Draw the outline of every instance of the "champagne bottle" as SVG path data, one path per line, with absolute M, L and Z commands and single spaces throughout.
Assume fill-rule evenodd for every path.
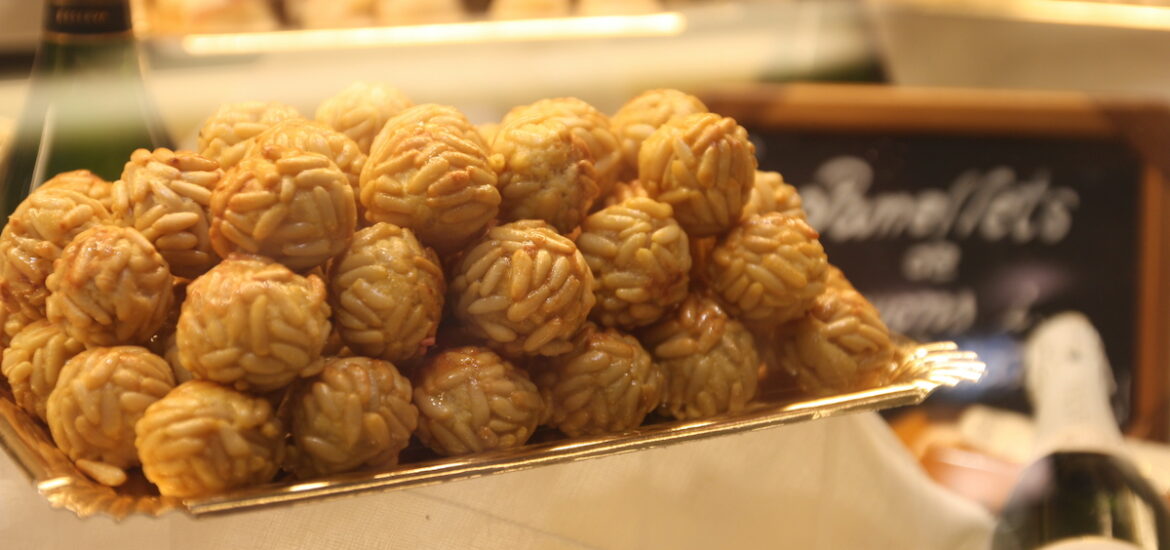
M 1044 322 L 1030 337 L 1025 352 L 1026 386 L 1035 411 L 1037 433 L 1034 454 L 1039 457 L 1024 469 L 1002 512 L 992 541 L 993 550 L 1153 549 L 1170 549 L 1170 519 L 1165 502 L 1132 463 L 1108 401 L 1113 383 L 1099 334 L 1084 316 L 1076 313 L 1064 313 Z
M 78 169 L 87 169 L 110 181 L 118 178 L 126 161 L 136 148 L 172 147 L 170 140 L 143 85 L 140 57 L 133 33 L 128 0 L 47 0 L 41 42 L 36 55 L 23 111 L 18 121 L 0 198 L 0 222 L 4 221 L 21 200 L 45 180 L 61 172 Z

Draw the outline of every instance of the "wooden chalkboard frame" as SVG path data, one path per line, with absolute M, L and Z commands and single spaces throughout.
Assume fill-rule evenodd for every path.
M 1133 414 L 1125 430 L 1136 437 L 1166 441 L 1170 422 L 1170 227 L 1170 106 L 1158 100 L 1067 92 L 984 90 L 941 88 L 918 88 L 863 84 L 795 84 L 724 87 L 701 94 L 711 111 L 731 117 L 752 129 L 836 131 L 844 133 L 902 133 L 1002 137 L 1100 138 L 1122 143 L 1136 152 L 1143 162 L 1139 247 L 1137 331 L 1133 338 L 1137 360 L 1134 371 Z

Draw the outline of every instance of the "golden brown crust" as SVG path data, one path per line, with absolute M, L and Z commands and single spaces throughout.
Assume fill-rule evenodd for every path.
M 345 174 L 326 156 L 272 144 L 268 144 L 241 161 L 214 190 L 211 197 L 212 222 L 210 235 L 213 247 L 222 258 L 236 252 L 266 256 L 300 272 L 320 265 L 340 253 L 348 246 L 356 227 L 356 206 L 352 189 Z
M 623 160 L 622 176 L 627 179 L 636 177 L 638 169 L 638 155 L 643 142 L 656 130 L 674 117 L 707 112 L 707 107 L 695 96 L 673 89 L 654 89 L 645 91 L 626 102 L 614 115 L 611 120 L 613 129 L 620 142 Z
M 594 274 L 594 291 L 597 301 L 591 316 L 602 325 L 629 329 L 653 323 L 685 298 L 687 293 L 691 263 L 687 235 L 673 219 L 670 206 L 647 198 L 633 198 L 619 204 L 607 207 L 589 216 L 583 224 L 581 233 L 575 240 Z
M 366 220 L 372 223 L 384 222 L 411 229 L 422 242 L 445 254 L 458 250 L 477 237 L 498 214 L 500 202 L 496 172 L 489 161 L 487 149 L 475 128 L 462 113 L 452 107 L 424 104 L 406 110 L 389 120 L 378 137 L 361 176 L 360 199 L 365 209 Z
M 642 332 L 641 339 L 656 361 L 663 367 L 666 377 L 666 385 L 661 411 L 678 419 L 706 418 L 721 413 L 742 410 L 756 394 L 760 362 L 752 336 L 742 324 L 728 316 L 714 300 L 697 294 L 691 294 L 671 315 Z
M 774 212 L 746 219 L 717 243 L 706 264 L 705 279 L 732 314 L 744 321 L 774 325 L 801 317 L 812 305 L 814 298 L 825 289 L 828 261 L 818 235 L 804 220 Z
M 545 361 L 534 377 L 548 408 L 548 419 L 544 422 L 569 436 L 592 435 L 621 432 L 639 426 L 647 415 L 659 405 L 664 387 L 664 373 L 660 366 L 653 362 L 650 355 L 633 336 L 611 329 L 603 329 L 590 325 L 579 336 L 573 351 Z
M 418 423 L 418 409 L 411 403 L 412 391 L 410 382 L 389 362 L 360 357 L 327 359 L 321 374 L 297 384 L 290 398 L 293 446 L 288 451 L 288 461 L 293 471 L 302 478 L 347 471 L 365 467 L 385 467 L 397 464 L 400 451 L 406 447 Z
M 719 235 L 730 229 L 738 222 L 754 181 L 756 165 L 754 145 L 748 140 L 747 132 L 733 119 L 710 113 L 698 113 L 671 119 L 645 140 L 639 154 L 638 179 L 653 198 L 672 205 L 677 220 L 692 238 Z
M 811 395 L 826 395 L 855 391 L 888 383 L 892 368 L 893 348 L 888 329 L 871 303 L 855 290 L 838 269 L 831 268 L 825 291 L 817 297 L 807 315 L 801 319 L 782 326 L 777 331 L 779 346 L 779 364 L 794 376 L 802 390 Z
M 282 388 L 297 378 L 315 375 L 323 366 L 318 359 L 330 332 L 329 313 L 324 282 L 315 275 L 299 276 L 282 265 L 263 258 L 236 256 L 227 259 L 189 285 L 177 328 L 177 342 L 181 364 L 198 377 L 245 390 L 264 392 Z
M 162 495 L 183 498 L 212 496 L 236 488 L 268 482 L 275 476 L 283 460 L 285 431 L 269 402 L 205 381 L 196 380 L 181 384 L 161 399 L 152 404 L 135 426 L 137 447 L 145 476 L 157 486 Z
M 266 146 L 275 145 L 285 148 L 323 155 L 335 164 L 346 176 L 353 191 L 355 202 L 360 192 L 359 186 L 360 176 L 368 155 L 363 152 L 353 140 L 321 123 L 302 119 L 290 119 L 279 122 L 256 137 L 247 154 L 250 155 L 261 154 Z M 361 216 L 360 204 L 358 205 L 358 220 Z
M 133 228 L 99 224 L 81 233 L 64 249 L 54 265 L 54 271 L 45 281 L 50 294 L 45 303 L 48 321 L 62 324 L 65 332 L 88 347 L 145 344 L 165 323 L 174 298 L 173 277 L 166 261 L 143 235 Z
M 754 215 L 778 212 L 791 217 L 806 219 L 807 216 L 803 209 L 803 202 L 795 187 L 786 183 L 780 173 L 768 171 L 756 171 L 753 186 L 748 201 L 744 207 L 741 218 L 746 220 Z
M 4 351 L 1 369 L 9 384 L 15 401 L 25 410 L 45 421 L 48 397 L 55 387 L 61 370 L 69 359 L 84 350 L 82 343 L 70 337 L 56 324 L 41 320 L 28 325 L 14 336 L 10 345 Z
M 121 179 L 113 184 L 113 192 L 111 213 L 116 223 L 137 229 L 150 241 L 167 261 L 174 275 L 184 277 L 195 277 L 209 269 L 220 260 L 212 248 L 209 232 L 211 216 L 209 210 L 212 191 L 222 179 L 224 174 L 215 161 L 190 152 L 160 148 L 153 151 L 141 149 L 135 151 L 123 171 Z
M 224 170 L 232 168 L 242 160 L 250 147 L 253 139 L 261 133 L 282 120 L 303 118 L 299 112 L 291 106 L 277 102 L 248 101 L 244 102 L 224 104 L 203 123 L 198 136 L 198 151 L 200 155 L 217 161 Z
M 20 310 L 29 319 L 41 319 L 46 317 L 45 302 L 48 295 L 45 280 L 53 270 L 53 264 L 76 235 L 93 226 L 112 222 L 107 209 L 98 201 L 71 189 L 51 187 L 36 190 L 25 199 L 10 216 L 0 236 L 0 300 L 11 311 Z
M 531 104 L 514 108 L 504 118 L 501 124 L 507 125 L 523 118 L 533 122 L 547 120 L 557 120 L 567 127 L 575 142 L 581 144 L 591 160 L 596 183 L 601 195 L 606 195 L 617 182 L 622 165 L 622 151 L 617 137 L 614 133 L 608 117 L 583 100 L 573 97 L 543 99 Z
M 454 314 L 466 324 L 467 331 L 511 355 L 527 354 L 554 355 L 570 350 L 572 336 L 581 327 L 594 304 L 593 276 L 583 256 L 572 241 L 558 234 L 543 221 L 527 220 L 493 227 L 459 262 L 451 282 Z
M 501 126 L 492 144 L 492 152 L 503 162 L 499 171 L 499 191 L 501 196 L 500 219 L 506 221 L 537 219 L 545 221 L 562 233 L 569 233 L 581 223 L 600 193 L 599 181 L 593 157 L 586 143 L 576 136 L 573 128 L 558 117 L 548 117 L 537 113 L 516 116 Z
M 96 479 L 107 484 L 119 485 L 126 475 L 117 476 L 114 472 L 137 465 L 139 461 L 135 440 L 135 425 L 149 406 L 168 393 L 175 385 L 169 365 L 161 358 L 140 347 L 122 346 L 91 349 L 73 357 L 62 368 L 56 389 L 50 394 L 47 405 L 47 421 L 54 439 L 60 449 L 74 461 L 89 461 L 110 467 L 92 469 L 98 472 L 111 472 L 116 476 L 111 479 Z
M 82 169 L 60 173 L 41 184 L 37 189 L 61 188 L 72 190 L 83 194 L 99 202 L 108 210 L 112 210 L 112 183 L 87 170 Z
M 336 260 L 331 271 L 330 293 L 333 306 L 334 324 L 342 341 L 358 354 L 397 362 L 420 356 L 433 343 L 443 309 L 446 286 L 438 258 L 432 250 L 423 247 L 409 230 L 385 223 L 377 223 L 358 232 L 351 247 Z
M 616 205 L 632 198 L 649 198 L 649 193 L 641 184 L 638 180 L 634 179 L 629 181 L 616 184 L 610 191 L 609 194 L 603 197 L 602 207 Z
M 538 390 L 526 373 L 486 348 L 464 347 L 443 351 L 430 358 L 417 374 L 414 389 L 414 402 L 420 411 L 418 435 L 424 445 L 442 455 L 451 456 L 522 446 L 531 436 L 543 414 L 543 402 Z

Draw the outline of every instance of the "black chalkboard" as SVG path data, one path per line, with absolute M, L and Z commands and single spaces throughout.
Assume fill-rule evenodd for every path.
M 1042 318 L 1064 310 L 1082 310 L 1102 334 L 1117 386 L 1115 398 L 1119 418 L 1132 435 L 1165 440 L 1170 433 L 1170 214 L 1170 110 L 1164 101 L 1098 97 L 1072 92 L 1022 92 L 911 88 L 875 85 L 795 84 L 723 88 L 702 96 L 712 111 L 736 118 L 753 136 L 762 170 L 778 171 L 798 189 L 831 260 L 875 303 L 892 329 L 922 340 L 952 340 L 977 353 L 988 365 L 988 375 L 978 384 L 935 393 L 931 401 L 961 404 L 979 402 L 1027 411 L 1019 367 L 1023 340 Z
M 752 129 L 762 169 L 780 171 L 789 183 L 798 186 L 812 225 L 818 230 L 829 257 L 877 306 L 892 329 L 922 340 L 952 339 L 983 356 L 990 370 L 982 383 L 942 393 L 938 398 L 986 402 L 1021 410 L 1027 406 L 1020 389 L 1019 343 L 1040 318 L 1069 309 L 1083 311 L 1101 331 L 1119 388 L 1118 411 L 1124 420 L 1130 415 L 1138 299 L 1139 217 L 1143 174 L 1141 158 L 1123 144 L 1110 140 L 928 135 L 843 135 L 836 133 Z

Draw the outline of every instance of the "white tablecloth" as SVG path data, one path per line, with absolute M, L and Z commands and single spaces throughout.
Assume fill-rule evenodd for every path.
M 178 548 L 314 549 L 391 548 L 427 549 L 500 548 L 710 549 L 735 548 L 954 550 L 985 549 L 993 520 L 985 511 L 932 483 L 878 415 L 867 413 L 829 419 L 616 456 L 422 488 L 361 496 L 207 519 L 193 519 L 178 512 L 156 519 L 135 516 L 118 524 L 105 517 L 78 519 L 70 512 L 50 509 L 11 458 L 0 452 L 0 548 L 7 550 L 100 549 L 163 550 Z

